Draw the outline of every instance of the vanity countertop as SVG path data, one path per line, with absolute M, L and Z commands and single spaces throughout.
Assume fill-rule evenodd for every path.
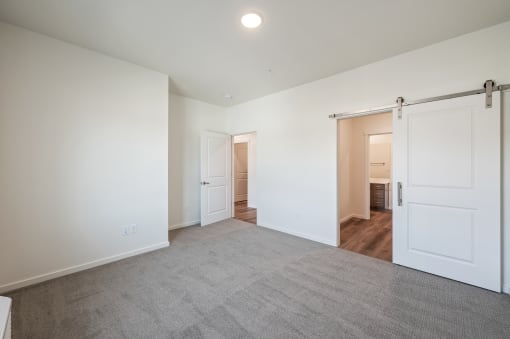
M 388 178 L 370 178 L 369 182 L 375 184 L 388 184 L 392 181 Z

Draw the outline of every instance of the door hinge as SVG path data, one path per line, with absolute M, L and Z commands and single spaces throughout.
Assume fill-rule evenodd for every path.
M 495 86 L 495 82 L 492 80 L 487 80 L 484 85 L 484 86 L 486 93 L 486 98 L 485 107 L 488 108 L 492 108 L 492 94 Z
M 401 120 L 402 118 L 402 107 L 404 100 L 404 98 L 402 97 L 398 97 L 396 102 L 397 102 L 398 115 L 398 119 Z

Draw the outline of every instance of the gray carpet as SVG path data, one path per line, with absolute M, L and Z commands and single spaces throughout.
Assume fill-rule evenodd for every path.
M 13 292 L 13 338 L 279 338 L 355 338 L 396 338 L 510 338 L 510 297 L 390 264 L 385 262 L 251 225 L 237 220 L 229 220 L 205 228 L 193 227 L 171 232 L 171 247 L 51 281 Z

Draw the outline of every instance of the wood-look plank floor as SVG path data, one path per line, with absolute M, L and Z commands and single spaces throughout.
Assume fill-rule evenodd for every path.
M 241 220 L 247 222 L 255 224 L 257 224 L 257 209 L 248 207 L 247 205 L 247 201 L 240 201 L 235 203 L 235 219 Z
M 352 251 L 391 262 L 392 260 L 392 211 L 381 211 L 371 210 L 371 219 L 369 220 L 354 218 L 341 224 L 340 229 L 340 239 L 341 241 L 340 248 Z

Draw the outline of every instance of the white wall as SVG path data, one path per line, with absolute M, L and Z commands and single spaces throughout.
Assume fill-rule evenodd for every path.
M 336 232 L 334 228 L 337 219 L 336 212 L 336 125 L 318 111 L 319 105 L 309 99 L 317 93 L 301 92 L 298 88 L 230 108 L 227 112 L 229 131 L 234 134 L 250 131 L 257 131 L 257 220 L 259 225 L 271 228 L 329 244 L 336 244 Z
M 353 119 L 348 119 L 344 120 L 338 120 L 337 147 L 338 151 L 337 158 L 337 169 L 338 173 L 337 177 L 338 195 L 338 211 L 340 223 L 347 221 L 353 217 L 351 198 L 351 177 L 352 157 L 356 156 L 352 151 L 353 147 L 351 142 L 352 136 L 351 130 L 352 132 Z
M 370 136 L 370 163 L 373 163 L 370 167 L 370 178 L 383 178 L 392 179 L 392 134 L 381 134 L 379 135 L 374 135 Z M 383 165 L 380 163 L 384 163 Z
M 381 134 L 379 135 L 374 135 L 370 137 L 370 143 L 373 144 L 392 144 L 392 138 L 393 140 L 392 134 Z
M 168 169 L 167 108 L 168 78 L 164 75 L 0 22 L 0 288 L 0 292 L 127 256 L 168 245 L 167 225 L 168 207 L 167 177 Z M 129 236 L 121 236 L 122 226 L 137 224 L 137 233 Z
M 224 132 L 226 128 L 224 108 L 205 103 L 177 95 L 171 94 L 169 98 L 169 225 L 170 230 L 200 223 L 200 134 L 207 130 L 219 132 Z
M 493 79 L 500 83 L 510 83 L 510 69 L 507 65 L 510 58 L 510 21 L 490 28 L 453 39 L 314 82 L 229 108 L 227 112 L 229 132 L 238 133 L 248 130 L 256 130 L 258 138 L 258 219 L 261 225 L 278 229 L 330 244 L 337 244 L 336 167 L 336 123 L 327 118 L 328 114 L 379 106 L 393 103 L 399 95 L 409 100 L 480 88 L 486 79 Z M 510 252 L 506 249 L 505 260 L 506 287 L 510 286 Z M 510 220 L 505 218 L 505 247 L 509 247 Z M 510 135 L 506 129 L 505 144 L 509 143 Z M 505 197 L 510 195 L 510 190 L 506 182 Z M 510 175 L 510 168 L 506 165 L 505 174 Z M 505 153 L 508 157 L 509 151 L 507 146 Z
M 371 178 L 382 178 L 391 179 L 392 161 L 392 142 L 386 143 L 370 143 L 369 157 L 369 161 L 370 165 L 369 170 L 370 171 L 369 176 Z
M 238 135 L 234 136 L 234 143 L 241 143 L 245 142 L 248 143 L 248 207 L 256 208 L 256 195 L 257 197 L 256 188 L 257 175 L 256 154 L 257 150 L 256 137 L 256 133 L 251 133 L 247 134 Z

